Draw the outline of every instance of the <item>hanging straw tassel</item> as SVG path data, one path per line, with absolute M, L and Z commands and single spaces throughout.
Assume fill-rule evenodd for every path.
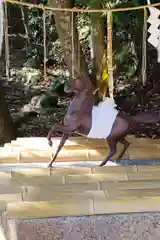
M 110 9 L 107 14 L 107 35 L 108 39 L 107 40 L 107 48 L 108 64 L 108 68 L 109 80 L 108 78 L 109 92 L 110 98 L 114 99 L 113 98 L 114 84 L 113 75 L 113 71 L 112 54 L 112 12 Z
M 3 6 L 3 2 L 4 1 L 0 0 L 0 55 L 1 57 L 3 44 L 4 30 L 4 19 Z
M 143 32 L 142 48 L 142 74 L 141 72 L 142 76 L 142 81 L 144 86 L 145 85 L 147 78 L 146 74 L 147 62 L 147 51 L 146 47 L 147 43 L 146 45 L 147 41 L 147 16 L 148 18 L 147 14 L 147 10 L 145 7 L 144 12 L 144 17 Z

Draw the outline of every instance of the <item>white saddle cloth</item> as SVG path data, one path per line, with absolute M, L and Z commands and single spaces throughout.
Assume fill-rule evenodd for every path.
M 112 127 L 118 113 L 119 112 L 115 109 L 116 105 L 114 102 L 111 98 L 107 98 L 102 102 L 100 102 L 98 106 L 93 106 L 92 113 L 92 126 L 89 133 L 87 137 L 90 138 L 102 138 L 106 139 L 109 135 L 111 131 Z

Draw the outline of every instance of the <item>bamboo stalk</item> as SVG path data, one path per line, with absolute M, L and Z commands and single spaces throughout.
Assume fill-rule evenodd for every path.
M 30 47 L 30 41 L 28 31 L 27 25 L 25 20 L 25 16 L 23 6 L 20 7 L 22 19 L 25 31 L 25 33 L 27 37 L 28 44 Z
M 109 77 L 108 81 L 109 89 L 109 94 L 111 98 L 113 98 L 114 84 L 113 75 L 113 71 L 112 54 L 112 13 L 110 10 L 107 14 L 107 49 L 108 65 L 108 71 Z
M 4 26 L 5 42 L 5 55 L 6 71 L 6 77 L 9 78 L 10 72 L 9 74 L 10 70 L 9 72 L 10 64 L 9 51 L 9 47 L 8 32 L 8 23 L 7 8 L 7 3 L 5 0 L 4 5 L 4 10 L 5 14 L 3 15 L 5 15 Z
M 91 33 L 90 34 L 90 52 L 92 63 L 95 57 L 94 50 L 94 43 L 93 30 L 92 25 L 90 28 Z
M 1 57 L 3 45 L 4 33 L 4 7 L 3 2 L 0 2 L 0 55 Z
M 144 17 L 143 32 L 142 48 L 142 77 L 143 85 L 145 85 L 147 78 L 146 74 L 147 62 L 147 48 L 146 50 L 147 42 L 147 16 L 148 18 L 147 13 L 147 9 L 144 9 Z
M 47 69 L 46 64 L 47 60 L 47 56 L 46 41 L 46 11 L 47 10 L 43 9 L 43 40 L 44 54 L 44 81 L 48 80 L 47 79 Z
M 78 74 L 80 73 L 80 69 L 81 69 L 81 61 L 80 61 L 81 54 L 80 54 L 80 48 L 82 47 L 80 46 L 80 38 L 79 38 L 79 32 L 78 32 L 78 38 L 77 38 L 77 41 L 78 41 L 78 60 L 77 61 L 78 61 L 78 68 L 77 69 L 78 70 Z M 78 31 L 78 29 L 77 30 Z M 79 13 L 78 13 L 79 14 Z M 78 16 L 79 16 L 79 15 Z
M 74 14 L 72 11 L 71 18 L 71 39 L 72 45 L 71 43 L 72 48 L 71 46 L 72 50 L 71 48 L 72 52 L 72 79 L 74 79 L 75 66 L 74 65 L 74 49 L 75 51 L 74 46 L 74 25 L 73 27 L 74 23 Z

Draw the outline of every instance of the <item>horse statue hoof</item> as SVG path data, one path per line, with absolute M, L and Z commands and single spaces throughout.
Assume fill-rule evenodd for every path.
M 48 144 L 51 148 L 53 144 L 52 141 L 48 141 Z
M 48 166 L 48 168 L 52 168 L 52 165 L 51 162 Z
M 103 162 L 99 165 L 97 166 L 102 167 L 107 163 L 104 163 Z

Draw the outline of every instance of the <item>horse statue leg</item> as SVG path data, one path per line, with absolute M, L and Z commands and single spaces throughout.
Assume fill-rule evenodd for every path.
M 52 146 L 53 144 L 51 139 L 52 135 L 56 132 L 62 132 L 63 134 L 62 138 L 61 139 L 60 143 L 56 152 L 52 160 L 49 165 L 49 167 L 52 167 L 53 162 L 56 160 L 58 154 L 64 145 L 70 134 L 75 132 L 75 129 L 74 129 L 69 126 L 64 125 L 60 124 L 57 124 L 53 126 L 48 134 L 48 136 L 47 137 L 49 146 L 53 147 Z
M 112 138 L 108 137 L 107 140 L 109 148 L 109 154 L 108 155 L 99 166 L 104 166 L 110 159 L 110 158 L 114 156 L 117 150 L 116 145 L 117 147 L 117 142 L 119 142 L 115 139 L 111 139 L 113 138 L 111 137 Z
M 124 137 L 127 135 L 130 128 L 130 122 L 127 120 L 121 117 L 116 117 L 116 119 L 114 123 L 110 134 L 107 138 L 108 145 L 110 150 L 108 155 L 100 165 L 100 166 L 104 166 L 110 159 L 110 158 L 114 156 L 117 150 L 117 143 L 120 142 L 124 145 L 124 147 L 122 151 L 118 157 L 117 159 L 121 159 L 124 154 L 126 150 L 129 146 L 129 144 L 125 139 Z
M 64 133 L 60 141 L 59 145 L 55 154 L 54 154 L 52 159 L 48 167 L 50 167 L 51 168 L 53 163 L 56 159 L 58 155 L 58 154 L 64 145 L 69 136 L 69 134 L 68 133 Z
M 120 139 L 119 141 L 123 146 L 123 148 L 121 152 L 116 159 L 116 162 L 120 162 L 120 161 L 128 148 L 130 145 L 130 143 L 124 138 Z

